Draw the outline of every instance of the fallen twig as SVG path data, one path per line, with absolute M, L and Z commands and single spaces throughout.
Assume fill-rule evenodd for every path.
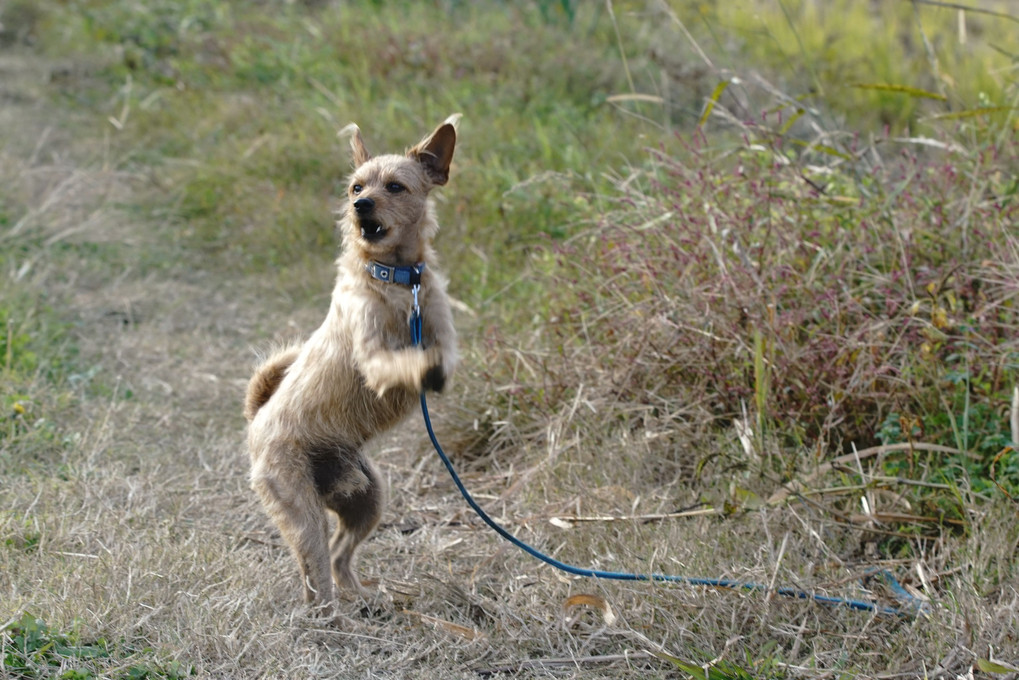
M 956 526 L 967 526 L 966 522 L 962 520 L 942 517 L 922 516 L 902 513 L 874 512 L 869 514 L 854 514 L 849 516 L 850 521 L 855 524 L 864 524 L 875 521 L 883 523 L 916 523 L 939 524 L 948 524 Z
M 443 630 L 449 633 L 468 640 L 474 641 L 485 637 L 484 633 L 476 629 L 468 627 L 412 610 L 404 609 L 401 613 L 416 618 L 422 623 L 427 624 L 437 629 Z
M 560 528 L 571 528 L 572 523 L 585 522 L 604 522 L 629 521 L 648 522 L 690 517 L 722 514 L 720 510 L 710 507 L 671 513 L 656 513 L 637 515 L 617 515 L 579 516 L 559 516 L 550 518 L 549 522 Z

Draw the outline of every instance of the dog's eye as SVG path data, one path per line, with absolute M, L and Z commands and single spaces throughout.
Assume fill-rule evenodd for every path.
M 405 191 L 406 187 L 401 184 L 397 182 L 390 182 L 386 184 L 386 190 L 390 193 L 399 193 Z
M 356 195 L 361 193 L 363 190 L 363 186 L 359 184 L 354 184 L 351 188 L 351 192 Z

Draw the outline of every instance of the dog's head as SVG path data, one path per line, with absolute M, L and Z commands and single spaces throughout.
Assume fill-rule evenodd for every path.
M 389 154 L 373 157 L 368 151 L 356 125 L 348 126 L 345 131 L 350 133 L 355 169 L 347 186 L 348 198 L 344 237 L 349 247 L 356 248 L 365 259 L 373 259 L 392 266 L 407 266 L 423 261 L 427 244 L 435 234 L 438 225 L 430 212 L 428 195 L 433 188 L 447 182 L 456 139 L 456 124 L 460 115 L 453 115 L 404 155 Z

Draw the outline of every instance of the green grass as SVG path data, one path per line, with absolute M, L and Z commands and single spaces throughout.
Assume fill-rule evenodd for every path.
M 573 207 L 548 199 L 566 183 L 577 188 L 605 187 L 594 168 L 633 151 L 639 127 L 617 121 L 602 103 L 626 83 L 615 61 L 615 40 L 604 20 L 574 29 L 581 42 L 564 44 L 557 31 L 543 30 L 542 15 L 534 6 L 479 9 L 463 4 L 442 14 L 448 30 L 435 30 L 436 11 L 417 2 L 399 5 L 407 28 L 395 35 L 384 12 L 334 7 L 311 18 L 292 4 L 268 15 L 240 13 L 221 3 L 204 2 L 131 4 L 84 3 L 60 22 L 68 43 L 91 44 L 99 78 L 117 91 L 101 108 L 124 122 L 113 138 L 123 164 L 152 166 L 173 197 L 172 219 L 182 238 L 242 271 L 307 266 L 308 253 L 328 249 L 335 240 L 328 214 L 349 167 L 346 145 L 335 133 L 349 121 L 361 122 L 372 149 L 400 149 L 416 141 L 407 132 L 428 129 L 453 111 L 467 111 L 458 172 L 461 191 L 447 211 L 444 240 L 452 258 L 466 259 L 465 292 L 478 304 L 513 280 L 529 245 L 543 234 L 563 236 Z M 486 252 L 501 251 L 506 261 L 495 269 L 470 252 L 467 243 Z M 553 187 L 534 182 L 535 176 L 555 177 Z M 520 54 L 543 54 L 538 62 L 519 58 Z M 89 93 L 67 92 L 70 98 L 89 97 Z M 528 191 L 513 191 L 525 181 L 532 186 Z
M 3 661 L 0 667 L 8 676 L 27 679 L 58 678 L 65 680 L 89 680 L 108 677 L 120 680 L 154 680 L 160 678 L 175 680 L 193 675 L 193 670 L 175 662 L 163 664 L 144 658 L 152 654 L 150 649 L 133 650 L 103 639 L 87 642 L 82 641 L 78 633 L 62 634 L 50 629 L 45 622 L 26 612 L 17 620 L 5 623 L 0 630 L 3 643 Z
M 18 474 L 32 468 L 52 465 L 69 446 L 72 434 L 63 428 L 63 421 L 70 417 L 89 381 L 79 369 L 77 345 L 70 331 L 70 325 L 42 294 L 25 286 L 15 284 L 7 286 L 0 301 L 0 474 Z
M 14 124 L 0 126 L 0 502 L 0 592 L 4 673 L 33 677 L 182 677 L 190 672 L 334 674 L 392 665 L 419 677 L 574 658 L 583 672 L 719 678 L 921 673 L 944 663 L 946 677 L 1015 664 L 1015 498 L 1019 498 L 1019 457 L 1008 417 L 1019 368 L 1019 272 L 1015 20 L 927 3 L 754 1 L 750 3 L 392 2 L 363 3 L 78 0 L 8 4 L 0 12 L 0 84 Z M 348 606 L 346 627 L 333 630 L 293 612 L 290 562 L 246 489 L 239 403 L 251 351 L 287 334 L 305 334 L 320 320 L 338 242 L 331 220 L 351 161 L 338 129 L 355 120 L 374 152 L 406 148 L 452 112 L 464 112 L 451 184 L 439 193 L 440 252 L 457 299 L 465 365 L 435 418 L 470 480 L 524 534 L 574 562 L 790 583 L 856 595 L 860 573 L 879 564 L 934 601 L 934 619 L 905 626 L 751 596 L 564 582 L 502 551 L 472 527 L 408 430 L 377 456 L 394 488 L 391 514 L 362 561 L 396 603 L 377 618 Z M 568 593 L 597 590 L 622 616 L 615 628 L 583 618 L 564 626 L 559 611 Z M 550 516 L 665 513 L 696 505 L 715 514 L 674 521 L 593 522 L 550 529 Z
M 857 133 L 877 132 L 886 127 L 893 133 L 930 131 L 942 117 L 960 116 L 979 108 L 1002 107 L 994 116 L 1003 122 L 1014 105 L 1010 64 L 1016 54 L 1007 46 L 1017 27 L 1014 17 L 997 15 L 1008 13 L 1008 3 L 989 3 L 990 13 L 956 11 L 938 3 L 900 3 L 883 6 L 878 10 L 855 2 L 815 3 L 761 1 L 739 6 L 725 3 L 690 5 L 676 3 L 665 35 L 675 35 L 678 21 L 709 54 L 713 67 L 743 78 L 764 77 L 776 90 L 801 106 L 815 110 L 828 124 Z M 689 85 L 693 69 L 677 56 L 662 48 L 656 57 L 667 72 Z M 673 95 L 674 111 L 684 112 L 688 120 L 700 106 L 700 101 L 689 103 Z M 680 53 L 700 62 L 700 54 L 693 54 L 685 44 Z M 711 93 L 707 82 L 698 88 L 701 98 Z M 753 115 L 753 108 L 737 111 L 737 115 Z M 747 73 L 746 64 L 754 64 L 754 73 Z

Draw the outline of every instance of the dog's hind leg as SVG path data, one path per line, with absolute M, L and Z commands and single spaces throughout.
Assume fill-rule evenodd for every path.
M 355 552 L 360 544 L 374 529 L 380 520 L 385 500 L 383 488 L 378 475 L 371 465 L 359 452 L 354 457 L 344 460 L 343 465 L 337 466 L 342 473 L 323 496 L 324 504 L 339 516 L 337 528 L 330 542 L 332 576 L 337 585 L 363 595 L 367 593 L 357 577 L 354 565 Z
M 252 477 L 252 487 L 260 496 L 267 513 L 277 526 L 296 559 L 300 569 L 305 602 L 309 604 L 323 604 L 333 600 L 333 589 L 330 577 L 330 563 L 327 542 L 327 525 L 325 513 L 313 483 L 303 475 L 287 475 L 284 479 L 281 475 L 263 473 Z

